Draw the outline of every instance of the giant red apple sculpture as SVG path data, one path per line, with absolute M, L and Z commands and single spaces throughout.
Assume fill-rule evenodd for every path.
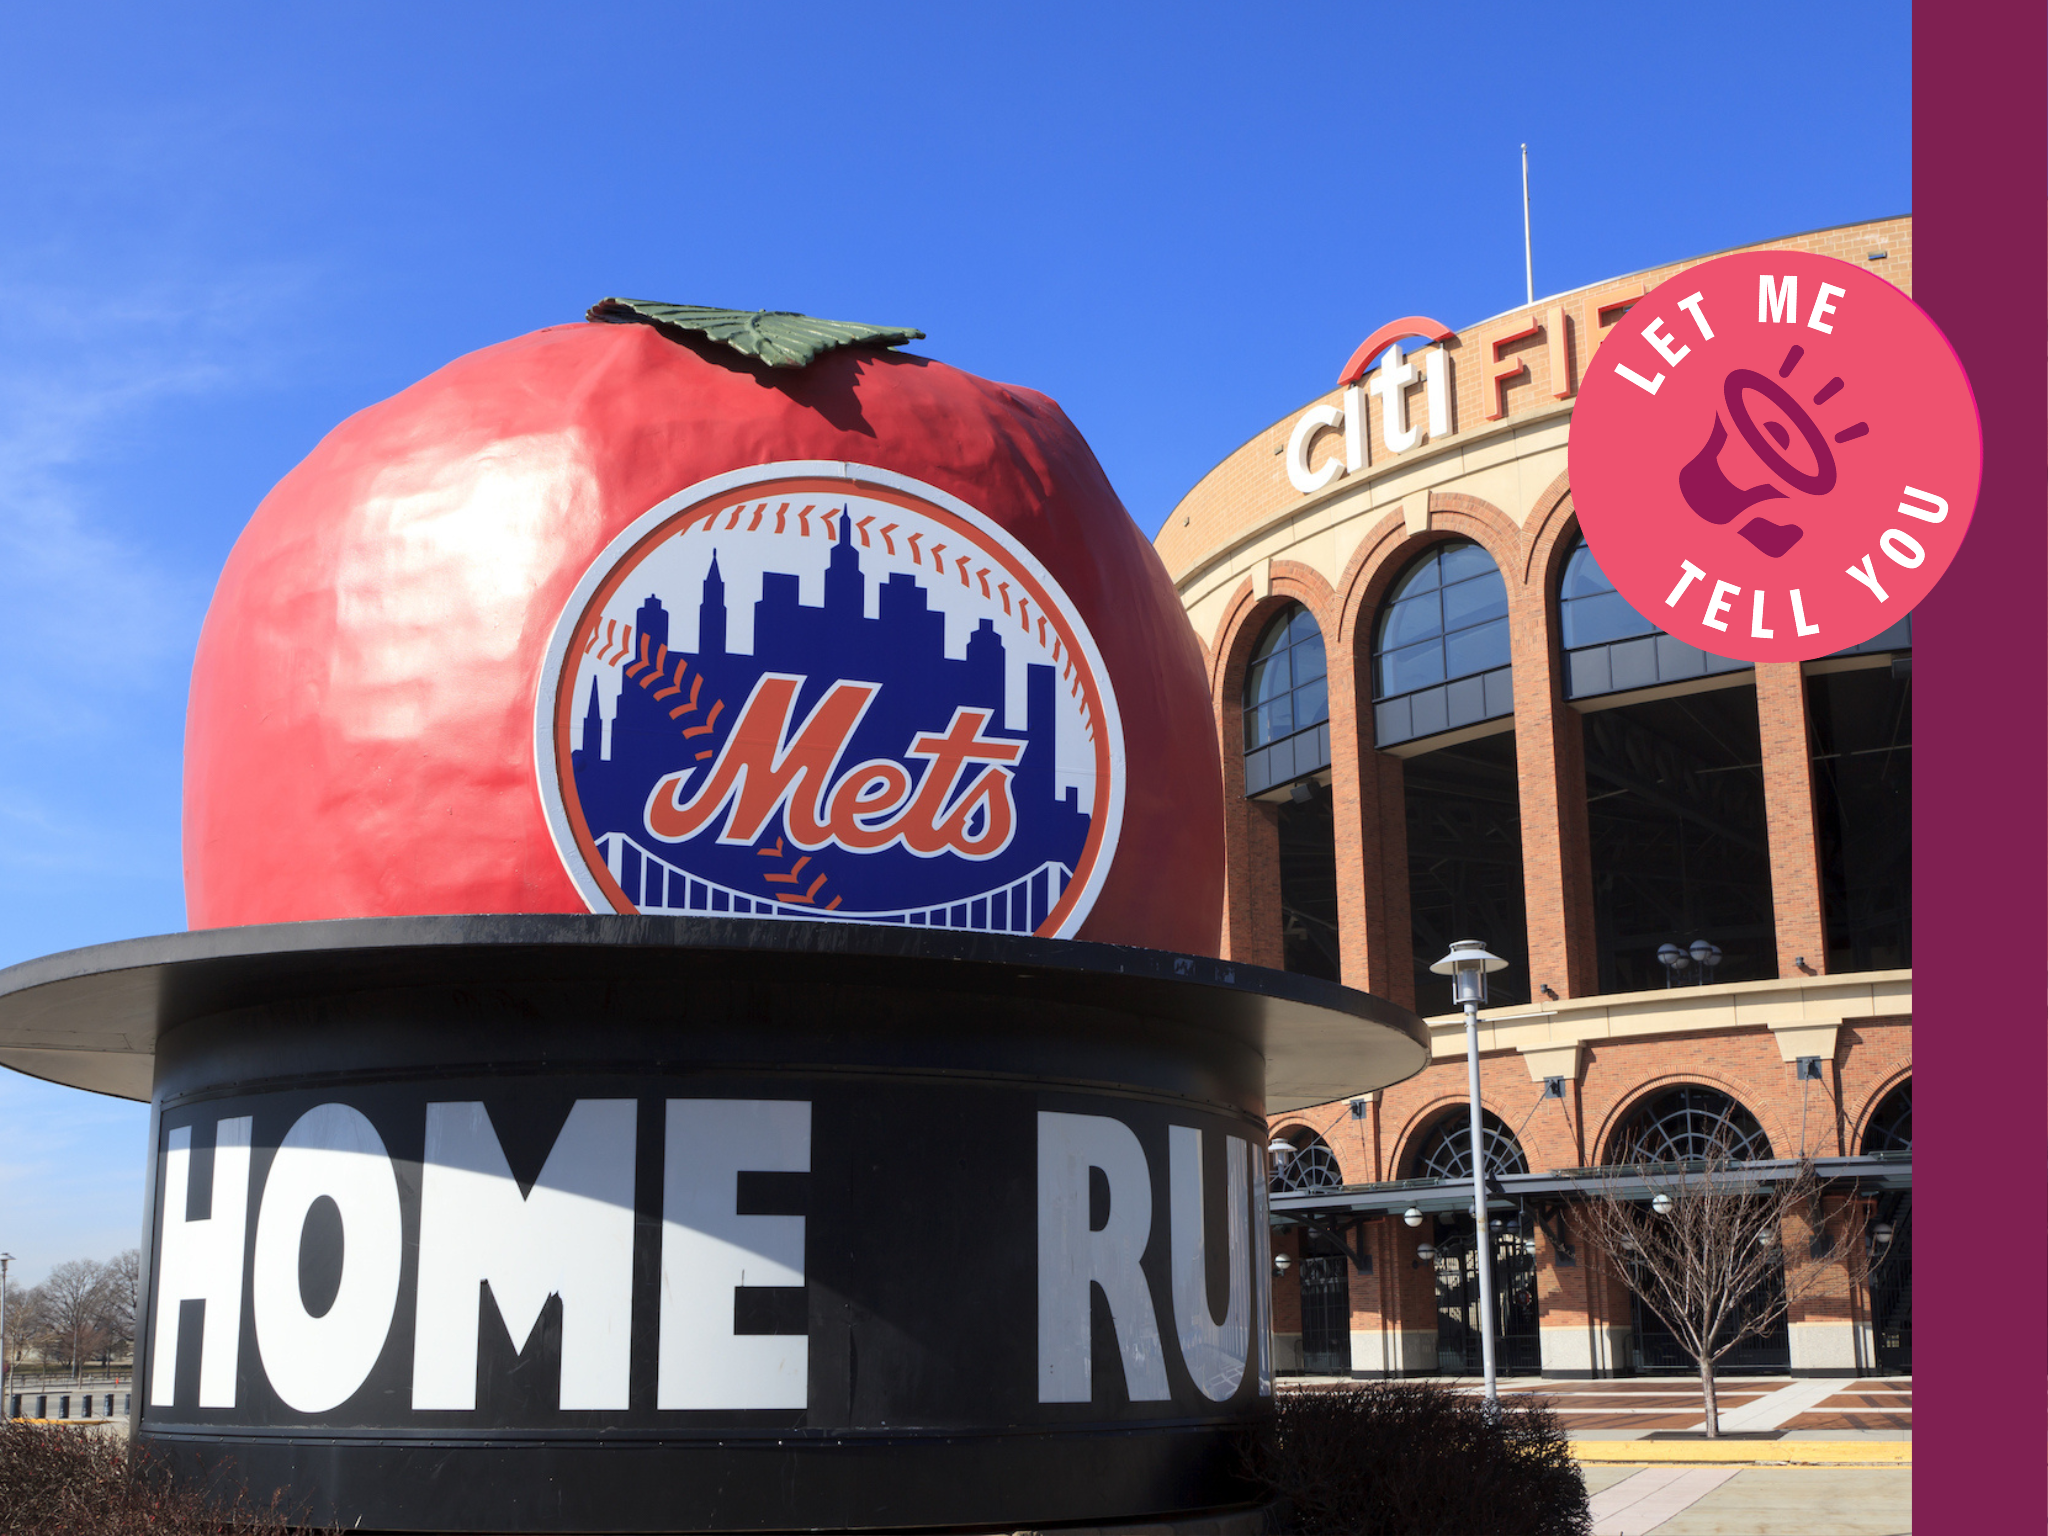
M 817 918 L 1063 935 L 1200 952 L 1214 950 L 1221 902 L 1220 774 L 1199 649 L 1166 575 L 1071 422 L 1046 398 L 891 349 L 918 333 L 608 300 L 590 322 L 553 327 L 470 354 L 339 426 L 265 498 L 228 559 L 198 644 L 187 728 L 184 846 L 192 926 L 387 915 L 601 911 Z

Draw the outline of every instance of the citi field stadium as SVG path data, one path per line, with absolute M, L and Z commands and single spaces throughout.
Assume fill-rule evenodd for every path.
M 1229 958 L 1338 979 L 1430 1016 L 1434 1064 L 1382 1092 L 1273 1118 L 1275 1247 L 1294 1263 L 1275 1284 L 1276 1357 L 1284 1371 L 1380 1376 L 1474 1372 L 1480 1363 L 1477 1244 L 1492 1243 L 1501 1367 L 1551 1378 L 1690 1372 L 1669 1328 L 1591 1255 L 1574 1213 L 1610 1170 L 1699 1158 L 1718 1137 L 1751 1164 L 1818 1159 L 1828 1231 L 1865 1233 L 1815 1292 L 1730 1357 L 1738 1373 L 1889 1375 L 1911 1372 L 1912 628 L 1901 572 L 1963 515 L 1906 488 L 1948 492 L 1909 473 L 1846 510 L 1823 498 L 1814 440 L 1850 475 L 1879 441 L 1881 381 L 1828 353 L 1880 306 L 1817 314 L 1813 278 L 1770 349 L 1739 412 L 1722 398 L 1728 365 L 1694 329 L 1683 367 L 1655 354 L 1663 402 L 1706 379 L 1712 397 L 1685 419 L 1687 449 L 1657 484 L 1617 482 L 1615 517 L 1668 505 L 1686 534 L 1725 536 L 1763 568 L 1787 566 L 1867 513 L 1856 547 L 1805 580 L 1805 613 L 1793 615 L 1787 579 L 1722 569 L 1728 634 L 1700 627 L 1714 579 L 1667 608 L 1663 572 L 1650 600 L 1626 598 L 1582 534 L 1568 461 L 1582 389 L 1689 322 L 1700 256 L 1608 279 L 1460 326 L 1409 314 L 1301 387 L 1322 391 L 1227 454 L 1167 515 L 1154 541 L 1205 651 L 1224 774 L 1229 895 L 1220 943 Z M 1819 254 L 1861 270 L 1840 289 L 1912 294 L 1912 221 L 1890 218 L 1774 240 L 1742 255 L 1782 295 L 1797 261 Z M 1506 959 L 1480 1020 L 1484 1157 L 1494 1188 L 1483 1240 L 1472 1222 L 1463 1020 L 1431 964 L 1465 938 Z M 1714 474 L 1805 539 L 1790 551 L 1703 496 L 1700 464 L 1677 476 L 1705 442 Z M 1786 1430 L 1908 1428 L 1905 1407 L 1803 1412 Z M 1864 549 L 1892 594 L 1883 625 L 1856 630 L 1822 612 L 1821 579 L 1844 612 L 1878 611 Z M 1755 627 L 1787 640 L 1839 637 L 1812 659 L 1735 651 Z M 1725 342 L 1755 317 L 1757 276 L 1707 313 Z M 1629 1428 L 1689 1428 L 1690 1417 L 1618 1419 Z

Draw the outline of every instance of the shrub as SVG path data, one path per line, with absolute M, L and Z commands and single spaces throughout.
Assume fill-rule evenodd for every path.
M 21 1423 L 0 1423 L 0 1533 L 10 1536 L 211 1536 L 229 1532 L 302 1530 L 278 1493 L 265 1505 L 254 1504 L 239 1491 L 224 1496 L 211 1491 L 205 1476 L 176 1477 L 166 1459 L 99 1431 Z
M 1251 1474 L 1292 1509 L 1292 1529 L 1304 1536 L 1587 1536 L 1591 1522 L 1584 1482 L 1557 1418 L 1542 1401 L 1519 1398 L 1504 1402 L 1497 1417 L 1482 1399 L 1428 1384 L 1402 1383 L 1284 1392 L 1277 1397 L 1275 1425 L 1248 1452 Z

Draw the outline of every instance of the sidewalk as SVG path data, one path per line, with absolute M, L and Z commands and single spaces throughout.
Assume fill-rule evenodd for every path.
M 1911 1378 L 1734 1378 L 1718 1383 L 1721 1437 L 1706 1439 L 1697 1382 L 1685 1379 L 1545 1382 L 1514 1378 L 1502 1386 L 1502 1397 L 1543 1396 L 1568 1426 L 1591 1500 L 1595 1536 L 1901 1536 L 1911 1528 Z M 1459 1381 L 1460 1390 L 1482 1390 L 1476 1382 Z
M 1734 1377 L 1716 1383 L 1721 1435 L 1757 1444 L 1792 1442 L 1893 1443 L 1910 1458 L 1912 1378 Z M 1575 1442 L 1684 1443 L 1703 1438 L 1704 1422 L 1698 1382 L 1690 1378 L 1631 1378 L 1595 1381 L 1514 1377 L 1500 1382 L 1501 1397 L 1538 1396 L 1546 1399 Z M 1454 1378 L 1444 1383 L 1459 1391 L 1476 1392 L 1482 1389 L 1476 1378 Z M 1896 1460 L 1902 1451 L 1893 1450 L 1873 1459 Z
M 1756 1466 L 1661 1466 L 1589 1465 L 1582 1467 L 1594 1514 L 1593 1536 L 1791 1536 L 1907 1536 L 1911 1528 L 1911 1474 L 1909 1468 Z

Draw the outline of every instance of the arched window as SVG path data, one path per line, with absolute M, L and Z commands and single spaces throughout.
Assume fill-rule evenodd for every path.
M 1459 541 L 1434 547 L 1403 574 L 1381 612 L 1374 645 L 1375 743 L 1384 748 L 1512 714 L 1512 682 L 1505 582 L 1491 556 L 1475 542 Z
M 1344 1180 L 1336 1157 L 1321 1137 L 1312 1132 L 1298 1132 L 1290 1137 L 1275 1138 L 1273 1148 L 1277 1151 L 1269 1186 L 1272 1193 L 1285 1193 L 1321 1189 L 1335 1189 L 1343 1186 Z M 1280 1149 L 1292 1147 L 1291 1153 Z
M 1462 1108 L 1442 1116 L 1417 1142 L 1408 1178 L 1470 1179 L 1472 1171 L 1468 1111 Z M 1529 1173 L 1529 1163 L 1514 1133 L 1493 1113 L 1481 1110 L 1481 1139 L 1487 1174 L 1496 1175 Z
M 1583 538 L 1579 537 L 1567 559 L 1560 587 L 1561 642 L 1567 651 L 1660 632 L 1657 625 L 1644 618 L 1627 604 L 1601 569 Z
M 1727 1094 L 1703 1086 L 1685 1085 L 1654 1096 L 1628 1120 L 1616 1140 L 1616 1162 L 1671 1163 L 1726 1156 L 1736 1161 L 1768 1160 L 1773 1155 L 1768 1139 L 1753 1114 Z
M 1602 570 L 1582 537 L 1577 536 L 1566 560 L 1559 590 L 1559 632 L 1565 659 L 1566 697 L 1577 699 L 1629 691 L 1749 669 L 1750 663 L 1710 655 L 1670 636 L 1631 607 Z
M 1910 1154 L 1912 1145 L 1912 1085 L 1909 1077 L 1888 1094 L 1871 1117 L 1865 1129 L 1860 1150 L 1866 1156 L 1893 1153 Z
M 1326 769 L 1331 763 L 1326 655 L 1322 636 L 1310 612 L 1298 603 L 1290 605 L 1269 623 L 1247 668 L 1242 698 L 1247 796 L 1256 796 Z

